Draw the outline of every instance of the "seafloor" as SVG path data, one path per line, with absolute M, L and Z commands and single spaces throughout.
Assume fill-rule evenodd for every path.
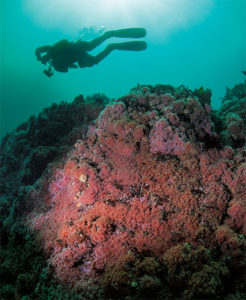
M 128 95 L 111 102 L 105 95 L 97 94 L 85 99 L 80 95 L 71 103 L 54 104 L 29 120 L 4 137 L 1 143 L 0 166 L 0 274 L 1 280 L 0 291 L 1 299 L 143 299 L 246 299 L 246 92 L 246 81 L 226 91 L 220 111 L 213 111 L 210 106 L 211 91 L 203 88 L 192 90 L 182 86 L 176 88 L 169 85 L 140 85 L 132 89 Z

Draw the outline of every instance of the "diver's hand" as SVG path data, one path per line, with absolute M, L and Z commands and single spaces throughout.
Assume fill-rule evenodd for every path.
M 70 68 L 78 68 L 78 65 L 75 63 L 73 63 L 67 66 Z
M 46 53 L 48 53 L 52 48 L 51 46 L 45 45 L 47 46 L 38 47 L 35 51 L 35 53 L 37 60 L 41 61 L 42 57 L 41 54 Z

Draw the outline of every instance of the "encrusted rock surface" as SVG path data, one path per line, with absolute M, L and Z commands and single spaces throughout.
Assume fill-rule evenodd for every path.
M 23 206 L 18 210 L 28 229 L 37 239 L 48 263 L 45 273 L 73 291 L 72 299 L 76 299 L 76 294 L 87 299 L 169 299 L 177 298 L 188 299 L 239 298 L 244 296 L 246 273 L 246 161 L 245 131 L 236 129 L 226 128 L 235 135 L 229 137 L 223 126 L 226 119 L 232 118 L 233 108 L 229 111 L 213 112 L 210 107 L 210 91 L 202 88 L 192 92 L 184 87 L 174 88 L 170 86 L 159 85 L 155 87 L 147 86 L 137 86 L 128 95 L 111 103 L 102 111 L 94 124 L 90 126 L 86 134 L 77 139 L 75 144 L 58 159 L 50 162 L 39 177 L 27 187 L 23 196 Z M 45 295 L 41 284 L 35 290 L 36 294 Z M 23 275 L 19 280 L 29 281 Z

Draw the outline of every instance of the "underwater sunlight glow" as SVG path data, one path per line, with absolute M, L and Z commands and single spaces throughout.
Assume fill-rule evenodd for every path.
M 127 27 L 135 26 L 138 27 L 142 26 L 148 29 L 150 39 L 161 41 L 165 40 L 172 34 L 180 30 L 187 29 L 197 22 L 208 16 L 214 5 L 215 0 L 201 0 L 197 1 L 191 0 L 89 0 L 91 1 L 83 0 L 23 0 L 23 10 L 40 26 L 49 29 L 59 30 L 66 34 L 75 35 L 82 27 L 99 26 L 103 26 L 107 29 Z

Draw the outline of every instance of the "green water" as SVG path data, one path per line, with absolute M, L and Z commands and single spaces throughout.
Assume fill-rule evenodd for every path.
M 49 78 L 42 73 L 44 67 L 36 59 L 34 54 L 35 48 L 47 44 L 53 44 L 63 38 L 73 40 L 74 36 L 64 32 L 65 28 L 42 26 L 23 9 L 23 0 L 0 0 L 0 23 L 1 27 L 0 50 L 0 138 L 31 116 L 54 102 L 71 101 L 79 94 L 88 95 L 95 93 L 104 93 L 109 97 L 117 97 L 125 95 L 132 88 L 138 84 L 170 84 L 176 86 L 183 84 L 193 89 L 202 86 L 212 89 L 212 106 L 217 109 L 220 105 L 220 98 L 224 95 L 226 86 L 231 87 L 235 84 L 243 81 L 246 77 L 240 72 L 246 69 L 246 0 L 213 0 L 213 7 L 206 16 L 192 25 L 174 30 L 165 41 L 158 37 L 152 38 L 151 34 L 153 31 L 151 22 L 142 20 L 140 26 L 144 26 L 148 32 L 146 39 L 148 46 L 147 50 L 142 52 L 114 52 L 99 64 L 91 68 L 71 70 L 67 73 L 55 73 L 53 77 Z M 91 18 L 91 26 L 97 21 Z M 159 25 L 164 26 L 163 22 Z

